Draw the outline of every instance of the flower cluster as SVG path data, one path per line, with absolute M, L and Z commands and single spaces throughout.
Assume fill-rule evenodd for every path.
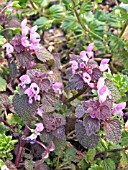
M 30 28 L 27 26 L 27 19 L 24 19 L 21 23 L 21 34 L 16 34 L 10 42 L 11 43 L 7 42 L 7 43 L 3 45 L 3 48 L 6 48 L 6 55 L 10 58 L 12 57 L 12 53 L 16 54 L 16 57 L 17 59 L 17 54 L 21 54 L 20 56 L 18 55 L 18 57 L 21 57 L 21 59 L 19 59 L 21 64 L 21 66 L 23 62 L 24 62 L 26 61 L 21 62 L 23 60 L 30 60 L 30 65 L 32 65 L 31 67 L 34 65 L 32 56 L 29 56 L 31 55 L 26 52 L 30 51 L 28 52 L 33 53 L 35 49 L 35 47 L 36 49 L 38 45 L 39 46 L 40 39 L 40 35 L 36 32 L 37 30 L 37 26 L 32 26 L 34 27 Z
M 93 44 L 90 44 L 88 47 L 87 51 L 84 51 L 80 52 L 80 56 L 72 55 L 74 54 L 70 55 L 71 61 L 70 60 L 72 70 L 72 74 L 79 74 L 85 83 L 87 83 L 89 86 L 94 88 L 95 86 L 94 81 L 100 79 L 98 78 L 102 77 L 102 72 L 106 70 L 108 70 L 110 73 L 109 64 L 108 66 L 109 59 L 103 59 L 100 64 L 100 66 L 98 66 L 98 64 L 93 60 L 94 54 L 93 50 L 92 52 L 93 46 Z
M 28 75 L 24 75 L 20 77 L 21 83 L 22 88 L 26 88 L 26 85 L 30 84 L 30 87 L 25 90 L 24 93 L 25 94 L 27 94 L 29 98 L 29 102 L 31 105 L 33 101 L 33 97 L 36 101 L 40 101 L 40 97 L 39 92 L 40 94 L 40 89 L 38 85 L 35 83 L 31 83 L 31 80 L 29 76 Z

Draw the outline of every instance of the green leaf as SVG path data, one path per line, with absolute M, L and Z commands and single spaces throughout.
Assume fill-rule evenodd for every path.
M 66 156 L 65 154 L 67 160 L 71 161 L 76 155 L 76 153 L 75 148 L 71 147 L 70 147 L 66 150 L 66 154 L 65 152 Z
M 48 29 L 51 27 L 53 20 L 47 20 L 49 19 L 45 17 L 41 17 L 37 19 L 33 24 L 38 26 L 39 29 L 47 30 Z
M 121 166 L 125 168 L 126 165 L 128 165 L 128 156 L 125 152 L 124 150 L 122 151 L 121 152 Z
M 89 149 L 84 159 L 85 159 L 87 163 L 91 163 L 94 159 L 96 153 L 96 149 Z
M 1 77 L 0 78 L 0 91 L 6 91 L 6 87 L 7 83 L 6 80 Z
M 104 170 L 103 167 L 96 164 L 95 164 L 91 166 L 92 167 L 87 170 Z
M 119 0 L 125 4 L 128 4 L 128 0 Z
M 102 160 L 100 163 L 100 164 L 103 168 L 103 170 L 115 170 L 116 167 L 114 161 L 112 159 L 108 158 L 109 159 Z
M 0 46 L 3 46 L 5 44 L 6 40 L 4 37 L 5 36 L 0 35 Z
M 91 11 L 92 7 L 93 7 L 91 2 L 90 2 L 87 0 L 85 0 L 82 4 L 80 8 L 80 14 L 84 14 L 83 13 Z

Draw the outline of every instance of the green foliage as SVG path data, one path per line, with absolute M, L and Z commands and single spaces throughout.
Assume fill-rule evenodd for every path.
M 9 128 L 7 126 L 6 127 L 2 121 L 0 124 L 0 134 L 5 134 L 8 130 L 9 132 Z
M 111 159 L 110 158 L 100 161 L 100 165 L 102 166 L 104 170 L 115 170 L 116 167 L 114 161 Z
M 6 90 L 6 86 L 7 84 L 5 79 L 3 79 L 0 75 L 0 91 L 5 91 Z
M 104 76 L 110 79 L 114 82 L 115 86 L 117 87 L 121 95 L 121 97 L 125 96 L 127 91 L 128 91 L 128 76 L 121 73 L 115 74 L 113 74 L 105 73 Z
M 4 37 L 5 36 L 0 35 L 0 46 L 3 46 L 5 44 L 6 40 Z
M 93 160 L 95 156 L 96 152 L 96 150 L 94 149 L 89 149 L 84 159 L 85 159 L 87 163 L 91 163 Z
M 14 148 L 14 146 L 17 142 L 17 140 L 12 140 L 12 136 L 7 136 L 4 134 L 0 134 L 0 158 L 7 158 L 5 159 L 9 160 L 13 159 L 13 156 L 11 152 Z

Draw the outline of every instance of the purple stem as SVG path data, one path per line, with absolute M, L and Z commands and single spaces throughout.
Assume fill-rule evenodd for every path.
M 23 149 L 23 148 L 26 143 L 26 141 L 24 141 L 24 139 L 28 136 L 29 132 L 28 125 L 29 127 L 30 123 L 29 121 L 25 127 L 23 136 L 24 138 L 23 140 L 22 137 L 20 139 L 19 137 L 18 147 L 18 151 L 15 162 L 15 166 L 18 167 L 19 165 L 19 163 Z

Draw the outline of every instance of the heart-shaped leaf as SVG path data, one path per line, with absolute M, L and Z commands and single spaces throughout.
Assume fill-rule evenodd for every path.
M 114 143 L 117 144 L 120 142 L 121 136 L 121 122 L 117 119 L 109 120 L 111 119 L 107 120 L 104 122 L 104 130 L 107 138 Z
M 100 120 L 96 119 L 97 118 L 92 118 L 89 116 L 88 116 L 84 118 L 83 121 L 83 125 L 85 128 L 87 136 L 91 136 L 91 135 L 96 133 L 100 128 Z
M 82 123 L 83 122 L 77 122 L 75 127 L 76 133 L 76 135 L 80 144 L 85 148 L 92 148 L 96 147 L 96 146 L 98 143 L 99 139 L 99 135 L 95 134 L 93 134 L 89 136 L 87 134 L 85 128 Z

